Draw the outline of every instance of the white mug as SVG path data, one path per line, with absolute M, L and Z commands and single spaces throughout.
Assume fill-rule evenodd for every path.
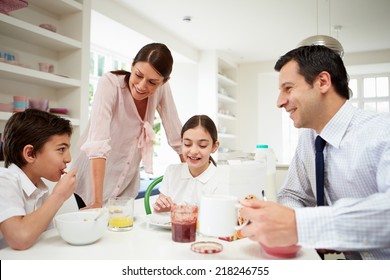
M 206 236 L 223 237 L 233 236 L 236 232 L 238 230 L 244 227 L 247 223 L 247 220 L 243 225 L 238 226 L 239 209 L 242 208 L 237 197 L 229 195 L 218 195 L 215 194 L 211 195 L 205 195 L 201 197 L 198 218 L 198 232 Z

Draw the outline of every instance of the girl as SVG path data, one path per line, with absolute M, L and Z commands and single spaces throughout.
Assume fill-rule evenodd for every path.
M 225 186 L 220 179 L 216 176 L 217 172 L 216 164 L 210 154 L 215 152 L 219 146 L 219 142 L 217 138 L 217 130 L 213 121 L 207 115 L 195 115 L 188 120 L 184 125 L 181 132 L 182 150 L 185 163 L 177 164 L 168 166 L 164 176 L 160 190 L 160 194 L 156 202 L 153 207 L 155 212 L 168 212 L 173 204 L 198 204 L 200 200 L 201 194 L 222 193 Z

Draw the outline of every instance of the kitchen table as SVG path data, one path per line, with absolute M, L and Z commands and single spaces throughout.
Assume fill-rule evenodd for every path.
M 114 232 L 107 230 L 101 239 L 90 245 L 78 246 L 68 245 L 59 235 L 56 229 L 45 231 L 35 245 L 28 249 L 23 251 L 19 251 L 8 248 L 0 249 L 0 260 L 32 259 L 47 260 L 72 260 L 76 259 L 83 260 L 128 260 L 132 259 L 139 260 L 167 260 L 171 259 L 190 260 L 220 260 L 235 259 L 233 260 L 279 259 L 267 255 L 257 243 L 246 238 L 230 242 L 210 237 L 197 236 L 196 241 L 213 241 L 218 242 L 224 246 L 221 252 L 213 254 L 202 254 L 194 252 L 190 249 L 191 243 L 177 243 L 172 241 L 170 230 L 149 224 L 147 217 L 143 215 L 136 217 L 133 230 L 125 232 Z M 294 259 L 305 260 L 319 260 L 319 257 L 314 249 L 305 249 L 303 248 Z

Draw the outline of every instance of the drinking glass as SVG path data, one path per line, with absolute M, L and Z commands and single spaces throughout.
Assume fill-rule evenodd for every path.
M 172 236 L 172 240 L 176 242 L 191 242 L 195 241 L 196 237 L 196 229 L 198 213 L 198 205 L 175 205 L 171 207 L 171 214 Z
M 109 199 L 108 204 L 108 208 L 110 217 L 108 224 L 108 229 L 114 231 L 127 231 L 133 229 L 133 218 L 134 202 L 134 198 L 126 197 L 115 197 Z

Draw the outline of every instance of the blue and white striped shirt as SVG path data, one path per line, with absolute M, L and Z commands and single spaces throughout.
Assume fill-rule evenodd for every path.
M 345 251 L 356 251 L 353 255 L 366 259 L 390 259 L 390 114 L 379 114 L 361 110 L 354 107 L 347 101 L 321 132 L 320 136 L 328 142 L 324 150 L 325 164 L 325 199 L 328 206 L 316 207 L 315 151 L 314 144 L 316 132 L 310 129 L 305 129 L 301 135 L 295 155 L 290 166 L 286 180 L 278 195 L 278 202 L 291 207 L 295 208 L 298 232 L 299 244 L 305 247 L 331 249 Z

